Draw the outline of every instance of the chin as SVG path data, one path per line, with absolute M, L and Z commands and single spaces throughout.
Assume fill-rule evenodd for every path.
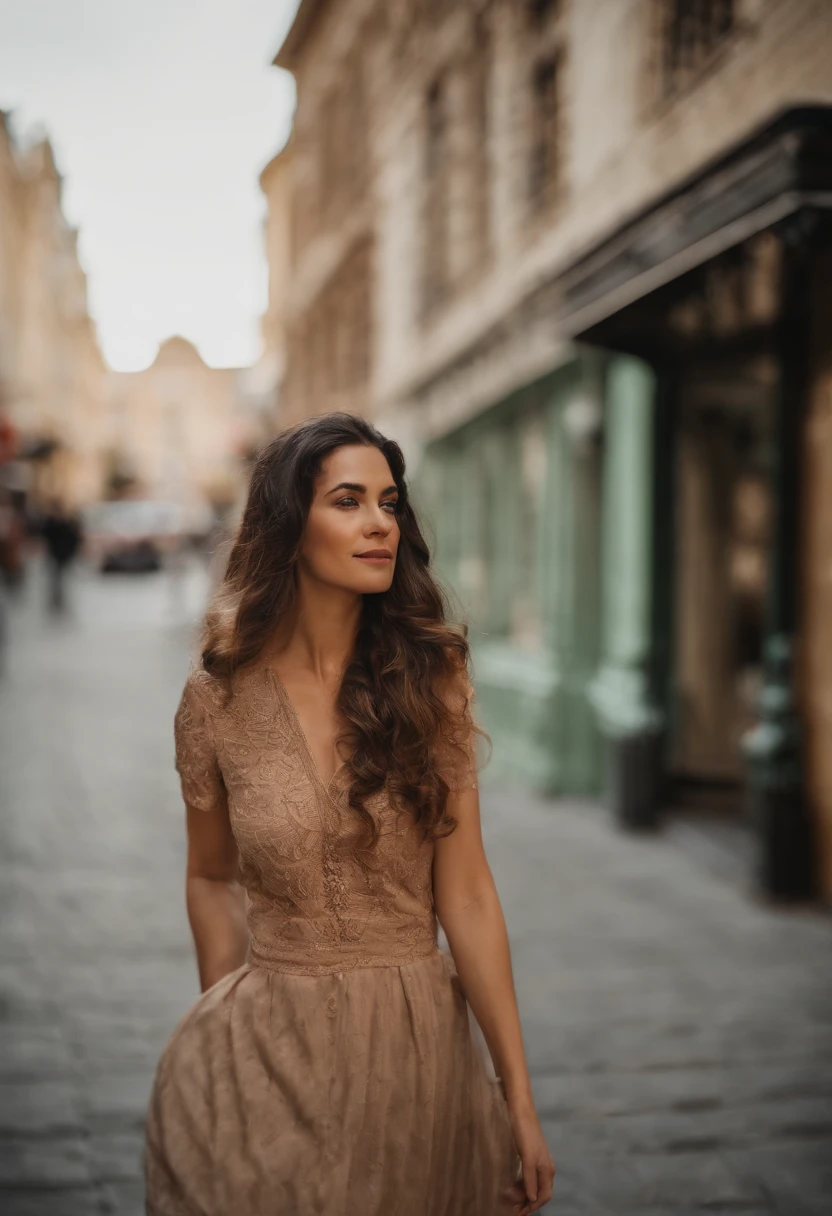
M 351 571 L 352 577 L 325 576 L 323 580 L 334 587 L 360 595 L 383 593 L 390 589 L 393 579 L 393 570 L 387 569 Z
M 362 594 L 380 593 L 389 590 L 393 580 L 394 568 L 386 567 L 375 569 L 370 569 L 358 571 L 358 577 L 351 580 L 352 588 Z
M 356 589 L 362 594 L 367 594 L 380 593 L 388 591 L 392 583 L 392 573 L 384 573 L 386 574 L 373 578 L 365 578 L 360 581 L 360 587 Z

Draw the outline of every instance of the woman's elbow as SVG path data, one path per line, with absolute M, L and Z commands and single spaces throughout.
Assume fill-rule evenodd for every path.
M 487 913 L 497 900 L 496 888 L 490 871 L 477 877 L 475 881 L 457 884 L 450 888 L 435 894 L 435 910 L 441 925 L 447 932 L 448 926 L 464 922 Z

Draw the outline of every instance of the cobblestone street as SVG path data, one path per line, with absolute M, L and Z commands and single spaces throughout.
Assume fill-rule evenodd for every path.
M 511 932 L 518 989 L 539 1106 L 559 1169 L 551 1212 L 560 1216 L 711 1212 L 819 1216 L 832 1210 L 832 920 L 818 912 L 773 912 L 754 903 L 738 884 L 701 864 L 673 839 L 622 838 L 594 808 L 487 790 L 483 800 L 487 845 Z M 173 587 L 163 577 L 77 580 L 71 619 L 47 621 L 35 586 L 11 614 L 11 647 L 0 691 L 0 1205 L 3 1216 L 138 1216 L 142 1209 L 141 1164 L 142 1120 L 156 1058 L 175 1023 L 199 991 L 183 904 L 183 815 L 173 763 L 172 716 L 186 672 L 189 637 L 202 597 L 202 576 L 195 568 Z

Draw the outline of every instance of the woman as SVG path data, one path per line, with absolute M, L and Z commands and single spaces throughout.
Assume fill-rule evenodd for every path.
M 203 995 L 178 1026 L 159 1063 L 147 1121 L 147 1212 L 155 1216 L 492 1216 L 538 1211 L 550 1197 L 554 1170 L 532 1101 L 502 913 L 481 840 L 465 636 L 447 625 L 427 549 L 408 497 L 400 448 L 358 417 L 334 413 L 283 433 L 259 457 L 223 584 L 207 617 L 201 663 L 188 677 L 174 726 L 188 829 L 187 900 Z M 501 1081 L 491 1080 L 468 1024 L 468 1002 L 480 1026 Z M 437 949 L 437 915 L 454 957 Z

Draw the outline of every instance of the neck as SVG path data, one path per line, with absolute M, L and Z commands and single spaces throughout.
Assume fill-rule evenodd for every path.
M 353 653 L 364 599 L 360 594 L 315 581 L 298 570 L 298 594 L 292 611 L 275 633 L 268 648 L 271 656 L 288 669 L 302 670 L 324 682 L 339 680 Z

